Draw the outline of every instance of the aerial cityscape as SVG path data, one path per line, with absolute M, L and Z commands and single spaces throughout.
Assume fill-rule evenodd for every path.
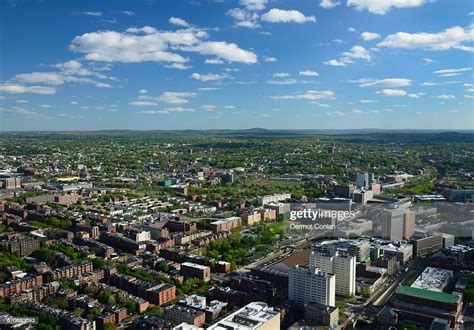
M 474 329 L 474 44 L 474 3 L 467 0 L 192 0 L 100 1 L 2 0 L 0 18 L 0 329 L 85 330 L 123 329 L 178 330 L 317 330 L 324 329 L 417 330 Z

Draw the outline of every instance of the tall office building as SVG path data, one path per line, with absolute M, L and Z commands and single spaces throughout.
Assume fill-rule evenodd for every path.
M 367 173 L 357 173 L 356 178 L 356 185 L 357 189 L 365 189 L 365 190 L 369 189 L 369 174 Z
M 415 213 L 410 211 L 409 209 L 401 208 L 392 209 L 386 210 L 383 215 L 382 222 L 382 238 L 392 241 L 398 241 L 404 239 L 409 239 L 413 236 L 415 229 Z
M 344 296 L 351 296 L 355 294 L 356 288 L 356 257 L 340 251 L 334 250 L 316 249 L 311 252 L 310 259 L 310 267 L 318 268 L 324 272 L 335 274 L 335 293 Z
M 335 275 L 333 274 L 323 272 L 316 268 L 312 267 L 303 267 L 297 265 L 289 270 L 289 283 L 288 295 L 290 300 L 302 305 L 309 303 L 317 303 L 330 306 L 335 306 Z

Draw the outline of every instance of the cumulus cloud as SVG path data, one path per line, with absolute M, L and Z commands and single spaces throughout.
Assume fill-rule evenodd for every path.
M 299 24 L 310 22 L 316 22 L 316 18 L 313 16 L 306 16 L 300 12 L 296 10 L 285 10 L 274 8 L 269 11 L 265 13 L 261 16 L 261 20 L 264 21 L 274 23 L 291 23 L 289 22 L 297 23 L 301 23 Z
M 257 28 L 261 26 L 258 24 L 258 20 L 259 16 L 256 12 L 252 12 L 244 9 L 238 8 L 234 8 L 229 10 L 225 13 L 229 16 L 234 18 L 235 20 L 234 26 L 237 27 L 253 28 Z
M 299 75 L 303 76 L 314 77 L 319 76 L 319 73 L 315 71 L 309 70 L 303 70 L 305 71 L 301 71 L 300 70 Z
M 347 0 L 347 6 L 351 6 L 355 7 L 358 11 L 366 10 L 372 13 L 382 15 L 387 13 L 393 8 L 409 8 L 418 7 L 429 1 L 425 0 Z
M 208 42 L 202 42 L 193 46 L 184 48 L 181 50 L 186 51 L 194 51 L 200 54 L 205 55 L 211 55 L 230 62 L 238 62 L 248 64 L 252 64 L 257 62 L 257 55 L 251 51 L 241 49 L 235 43 L 219 42 L 214 42 L 210 41 Z
M 411 84 L 412 81 L 410 79 L 398 78 L 389 78 L 387 79 L 376 80 L 369 82 L 363 83 L 358 87 L 400 87 L 412 85 Z
M 327 65 L 334 66 L 345 66 L 348 64 L 341 61 L 334 59 L 332 59 L 330 60 L 322 62 Z
M 174 63 L 170 64 L 164 65 L 165 68 L 173 69 L 184 70 L 191 68 L 191 66 L 181 63 Z
M 223 64 L 224 62 L 222 60 L 218 59 L 206 59 L 205 62 L 207 64 Z
M 377 33 L 369 32 L 362 32 L 361 35 L 362 39 L 366 41 L 369 41 L 374 40 L 382 37 L 381 36 L 381 35 Z
M 272 63 L 277 62 L 277 58 L 273 57 L 263 56 L 264 62 Z
M 474 52 L 474 47 L 465 45 L 474 41 L 474 25 L 472 25 L 467 28 L 457 26 L 446 29 L 438 33 L 413 33 L 399 32 L 388 36 L 381 42 L 376 45 L 380 47 L 412 49 L 419 49 L 433 51 L 442 51 L 452 49 L 456 49 L 464 51 Z
M 239 0 L 239 4 L 243 6 L 248 10 L 255 11 L 263 10 L 268 2 L 268 0 Z
M 275 73 L 274 72 L 273 77 L 280 78 L 284 78 L 289 76 L 291 74 L 284 72 L 277 72 L 279 73 Z
M 328 99 L 335 99 L 335 94 L 333 91 L 329 90 L 320 91 L 316 90 L 309 90 L 305 92 L 300 94 L 281 95 L 279 96 L 272 96 L 272 99 L 283 100 L 308 100 L 313 101 L 311 100 Z
M 326 9 L 330 9 L 335 7 L 341 4 L 340 3 L 338 0 L 321 0 L 319 6 Z
M 21 83 L 30 84 L 42 84 L 58 86 L 67 83 L 81 83 L 92 84 L 97 87 L 101 87 L 110 88 L 111 86 L 110 84 L 102 82 L 86 77 L 79 77 L 67 74 L 67 70 L 62 72 L 35 72 L 23 74 L 18 74 L 12 79 Z
M 71 43 L 70 48 L 73 52 L 84 54 L 85 59 L 92 61 L 134 63 L 149 61 L 161 62 L 184 63 L 190 61 L 176 51 L 195 52 L 204 55 L 210 55 L 231 62 L 238 62 L 250 64 L 257 62 L 257 57 L 255 53 L 240 48 L 234 43 L 207 41 L 209 36 L 206 31 L 195 28 L 189 28 L 173 31 L 161 31 L 149 26 L 139 28 L 129 28 L 125 32 L 107 31 L 100 31 L 88 33 L 75 37 Z
M 355 62 L 353 61 L 356 60 L 360 59 L 369 62 L 371 61 L 371 56 L 370 51 L 361 46 L 357 45 L 354 45 L 349 51 L 343 52 L 341 57 L 338 59 L 334 59 L 327 61 L 322 62 L 327 65 L 336 66 L 346 66 Z
M 225 74 L 206 74 L 194 73 L 189 77 L 200 81 L 206 82 L 207 81 L 214 81 L 232 78 L 229 75 Z
M 25 86 L 17 84 L 10 83 L 6 83 L 1 85 L 0 86 L 0 92 L 2 92 L 12 94 L 22 94 L 26 93 L 37 94 L 55 94 L 57 90 L 53 87 L 39 86 Z
M 380 94 L 386 96 L 407 96 L 408 94 L 406 91 L 398 89 L 384 89 L 382 90 L 377 92 L 377 94 Z
M 159 100 L 165 103 L 172 104 L 183 104 L 188 102 L 188 98 L 195 97 L 197 93 L 189 92 L 165 92 L 159 96 Z
M 191 25 L 183 19 L 175 17 L 171 17 L 169 20 L 169 23 L 175 25 L 183 27 L 188 27 Z

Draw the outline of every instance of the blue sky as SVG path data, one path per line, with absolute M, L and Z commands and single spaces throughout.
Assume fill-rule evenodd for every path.
M 474 129 L 474 87 L 472 67 L 474 59 L 474 3 L 467 0 L 243 0 L 143 1 L 2 1 L 0 12 L 0 130 L 76 130 L 123 129 L 293 128 L 316 129 L 381 128 Z

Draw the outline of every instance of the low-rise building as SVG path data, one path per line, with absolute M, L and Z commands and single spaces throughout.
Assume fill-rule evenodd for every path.
M 240 309 L 212 325 L 207 328 L 210 330 L 235 329 L 244 330 L 280 330 L 280 313 L 267 305 L 266 303 L 260 302 L 252 302 Z

